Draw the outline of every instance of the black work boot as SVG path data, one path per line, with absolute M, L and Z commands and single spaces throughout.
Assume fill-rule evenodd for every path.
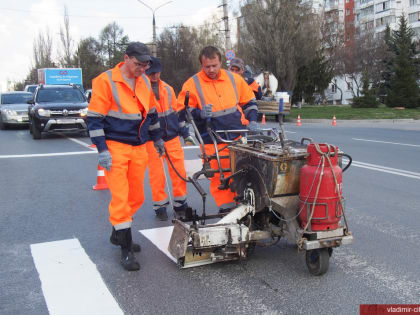
M 117 240 L 121 247 L 121 264 L 125 270 L 132 271 L 136 271 L 140 269 L 140 265 L 136 259 L 133 252 L 132 247 L 132 241 L 131 228 L 126 229 L 116 230 L 116 236 Z
M 111 236 L 110 237 L 110 241 L 112 244 L 117 246 L 122 244 L 119 244 L 117 239 L 116 232 L 115 228 L 113 227 Z M 141 246 L 139 244 L 132 242 L 132 246 L 131 248 L 133 252 L 140 252 L 141 250 Z

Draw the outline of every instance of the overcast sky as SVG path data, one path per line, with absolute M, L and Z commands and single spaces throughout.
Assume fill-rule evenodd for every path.
M 99 32 L 108 24 L 114 21 L 123 29 L 125 34 L 133 41 L 150 42 L 152 38 L 152 11 L 136 0 L 0 0 L 0 90 L 5 90 L 7 80 L 14 81 L 19 81 L 24 79 L 28 73 L 33 63 L 33 41 L 39 32 L 45 33 L 47 26 L 53 38 L 53 45 L 54 56 L 56 56 L 60 48 L 59 29 L 63 24 L 64 6 L 67 6 L 70 23 L 70 33 L 76 44 L 82 38 L 90 36 L 98 38 Z M 158 35 L 164 27 L 182 23 L 186 25 L 201 25 L 205 19 L 216 13 L 221 16 L 222 8 L 217 8 L 223 0 L 172 0 L 174 1 L 158 9 L 155 14 Z M 169 1 L 167 0 L 141 0 L 151 7 L 155 8 Z M 239 0 L 228 0 L 229 12 L 237 10 Z

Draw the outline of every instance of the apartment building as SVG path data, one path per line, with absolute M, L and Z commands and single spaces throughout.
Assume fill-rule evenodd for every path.
M 355 0 L 355 21 L 356 27 L 359 27 L 362 32 L 365 30 L 372 30 L 377 34 L 382 34 L 385 30 L 388 23 L 391 29 L 396 29 L 398 26 L 398 18 L 403 14 L 405 15 L 411 28 L 414 30 L 417 38 L 420 38 L 420 0 Z

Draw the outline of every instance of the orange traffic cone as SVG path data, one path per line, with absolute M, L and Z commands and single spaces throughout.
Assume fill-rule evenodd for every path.
M 261 122 L 261 124 L 264 124 L 262 125 L 266 124 L 266 121 L 265 114 L 263 114 Z
M 332 126 L 336 126 L 336 118 L 334 114 L 332 122 Z
M 301 119 L 299 114 L 298 116 L 296 125 L 299 126 L 301 126 Z
M 98 165 L 97 176 L 97 184 L 93 186 L 93 190 L 104 190 L 109 189 L 106 180 L 104 170 L 100 165 Z

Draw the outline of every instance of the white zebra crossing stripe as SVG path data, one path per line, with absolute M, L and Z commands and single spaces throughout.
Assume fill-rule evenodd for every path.
M 172 261 L 177 262 L 175 258 L 169 253 L 168 248 L 173 229 L 173 226 L 170 226 L 166 227 L 156 228 L 152 229 L 140 230 L 138 231 L 145 236 L 148 239 L 161 251 L 169 257 Z
M 41 281 L 42 289 L 48 309 L 50 314 L 65 315 L 75 314 L 106 315 L 115 315 L 124 314 L 120 307 L 109 291 L 101 277 L 94 263 L 90 260 L 78 239 L 63 240 L 45 243 L 33 244 L 30 246 L 33 259 Z

